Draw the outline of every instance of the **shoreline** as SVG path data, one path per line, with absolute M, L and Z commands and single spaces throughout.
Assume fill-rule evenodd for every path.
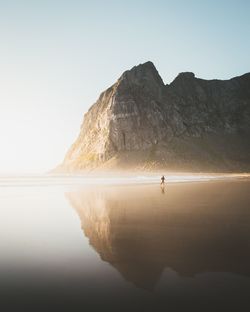
M 142 185 L 160 185 L 160 174 L 155 173 L 153 174 L 135 175 L 130 173 L 125 176 L 111 175 L 98 175 L 100 176 L 92 175 L 33 175 L 11 176 L 0 176 L 0 187 L 17 187 L 62 186 L 80 186 L 84 187 L 93 186 L 109 186 Z M 250 174 L 217 174 L 199 173 L 201 174 L 193 173 L 182 173 L 166 173 L 165 176 L 166 180 L 165 185 L 182 183 L 193 183 L 223 181 L 250 181 Z

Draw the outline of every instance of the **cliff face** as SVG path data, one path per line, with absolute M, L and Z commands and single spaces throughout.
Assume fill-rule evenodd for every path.
M 92 168 L 127 168 L 150 169 L 155 168 L 211 170 L 248 170 L 250 166 L 250 73 L 226 81 L 218 80 L 205 80 L 196 78 L 193 73 L 181 73 L 169 86 L 164 84 L 152 62 L 148 62 L 137 66 L 123 73 L 116 83 L 100 95 L 97 101 L 85 115 L 79 136 L 68 152 L 61 167 L 65 170 L 75 171 Z

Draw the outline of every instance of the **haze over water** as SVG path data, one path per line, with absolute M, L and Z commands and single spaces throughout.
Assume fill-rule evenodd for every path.
M 1 179 L 0 194 L 0 248 L 1 252 L 0 271 L 1 311 L 71 311 L 100 309 L 136 311 L 154 311 L 182 309 L 193 311 L 248 311 L 250 287 L 250 221 L 249 194 L 250 182 L 248 177 L 216 176 L 211 177 L 179 176 L 171 176 L 165 188 L 161 189 L 156 177 L 130 177 L 122 181 L 109 179 L 87 181 L 80 177 L 29 177 Z

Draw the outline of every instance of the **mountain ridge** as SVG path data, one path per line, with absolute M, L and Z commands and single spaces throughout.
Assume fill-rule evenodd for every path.
M 213 79 L 209 80 L 198 78 L 191 72 L 181 72 L 169 85 L 164 83 L 153 63 L 149 61 L 124 72 L 116 82 L 101 94 L 85 115 L 78 137 L 67 153 L 63 162 L 57 169 L 72 172 L 99 168 L 134 169 L 150 170 L 158 168 L 197 170 L 241 171 L 250 170 L 250 145 L 249 141 L 250 129 L 250 73 L 224 80 Z

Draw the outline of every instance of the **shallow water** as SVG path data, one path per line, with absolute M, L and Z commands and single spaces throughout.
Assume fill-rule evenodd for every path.
M 248 180 L 227 179 L 222 181 L 176 183 L 168 183 L 163 190 L 158 184 L 100 185 L 95 185 L 76 183 L 68 183 L 68 177 L 54 183 L 47 177 L 48 183 L 41 182 L 30 185 L 26 180 L 17 184 L 15 180 L 0 188 L 0 249 L 1 253 L 0 270 L 1 311 L 69 311 L 105 309 L 119 311 L 167 311 L 249 311 L 250 277 L 250 184 Z

